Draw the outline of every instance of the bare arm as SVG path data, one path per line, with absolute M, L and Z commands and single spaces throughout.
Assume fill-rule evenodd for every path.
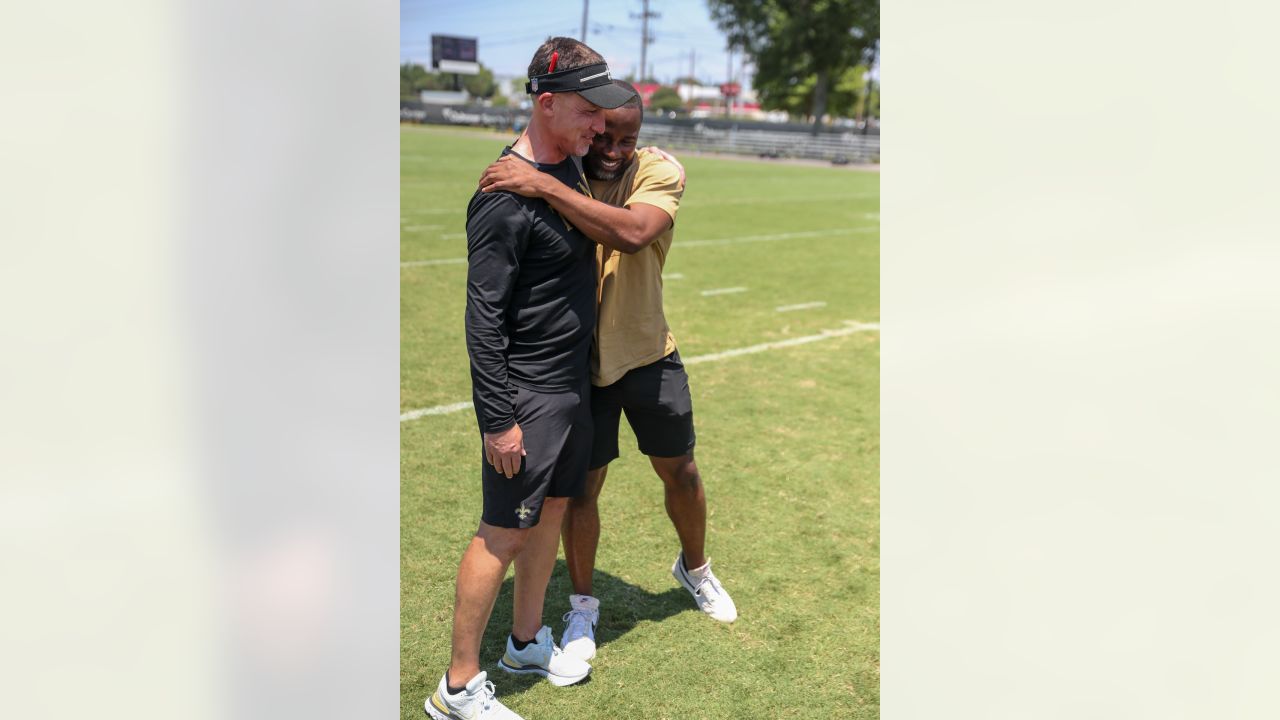
M 672 225 L 672 218 L 660 208 L 642 203 L 636 203 L 629 207 L 615 207 L 586 196 L 519 159 L 508 156 L 500 159 L 485 170 L 480 181 L 481 190 L 485 192 L 504 190 L 528 197 L 541 197 L 590 238 L 606 246 L 624 253 L 634 253 L 649 245 Z

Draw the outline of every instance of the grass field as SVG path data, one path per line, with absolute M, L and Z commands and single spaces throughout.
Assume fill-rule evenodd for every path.
M 593 676 L 580 686 L 560 688 L 495 669 L 510 624 L 511 574 L 497 602 L 480 658 L 502 701 L 527 718 L 877 718 L 879 713 L 879 331 L 847 324 L 879 322 L 879 174 L 845 169 L 772 164 L 752 161 L 682 157 L 689 175 L 665 282 L 666 312 L 682 354 L 689 366 L 698 436 L 697 455 L 709 502 L 708 554 L 740 611 L 738 622 L 724 626 L 702 615 L 668 573 L 679 546 L 663 508 L 661 487 L 623 422 L 622 457 L 611 466 L 601 503 L 602 531 L 595 588 L 603 603 Z M 463 323 L 465 275 L 465 207 L 481 171 L 510 138 L 460 131 L 405 126 L 401 133 L 401 412 L 452 405 L 471 399 Z M 422 718 L 422 703 L 447 665 L 454 578 L 459 557 L 479 518 L 479 435 L 468 407 L 401 423 L 401 717 Z M 559 638 L 570 589 L 561 560 L 550 583 L 546 620 Z M 844 332 L 752 353 L 720 356 L 726 351 L 814 336 L 844 328 Z

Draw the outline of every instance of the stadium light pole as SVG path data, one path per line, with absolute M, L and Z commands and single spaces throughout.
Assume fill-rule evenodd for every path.
M 580 40 L 585 43 L 587 38 L 588 22 L 588 14 L 589 0 L 584 0 L 583 9 L 581 31 L 581 36 Z

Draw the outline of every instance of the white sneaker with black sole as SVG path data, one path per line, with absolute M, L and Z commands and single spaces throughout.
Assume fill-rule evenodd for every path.
M 447 673 L 441 680 L 436 690 L 424 703 L 424 709 L 428 716 L 436 720 L 523 720 L 523 718 L 496 700 L 493 682 L 487 681 L 487 673 L 480 672 L 466 684 L 464 690 L 456 694 L 448 694 Z
M 562 617 L 566 624 L 561 641 L 561 646 L 564 652 L 585 661 L 591 660 L 596 654 L 596 646 L 594 628 L 599 618 L 599 600 L 591 596 L 574 594 L 570 596 L 571 610 Z
M 685 568 L 682 552 L 677 557 L 672 568 L 672 574 L 681 585 L 692 594 L 700 610 L 714 619 L 723 622 L 733 622 L 737 617 L 737 609 L 732 599 L 712 572 L 710 558 L 703 567 L 691 570 Z
M 509 635 L 505 654 L 498 663 L 499 667 L 506 672 L 518 674 L 536 674 L 547 678 L 553 685 L 560 686 L 572 685 L 585 679 L 591 673 L 591 666 L 585 661 L 565 653 L 554 644 L 551 628 L 543 625 L 532 641 L 522 650 L 517 651 Z

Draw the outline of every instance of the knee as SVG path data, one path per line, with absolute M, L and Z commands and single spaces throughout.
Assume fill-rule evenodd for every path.
M 669 489 L 690 493 L 696 493 L 701 486 L 700 474 L 695 463 L 691 461 L 679 465 L 668 474 L 664 475 L 663 479 Z
M 489 552 L 504 562 L 511 562 L 520 552 L 526 544 L 530 533 L 529 529 L 503 528 L 491 528 L 489 532 L 484 533 L 482 538 Z
M 593 509 L 597 507 L 599 495 L 599 491 L 598 487 L 593 493 L 592 488 L 588 487 L 583 494 L 569 499 L 568 506 L 572 511 L 586 510 Z

